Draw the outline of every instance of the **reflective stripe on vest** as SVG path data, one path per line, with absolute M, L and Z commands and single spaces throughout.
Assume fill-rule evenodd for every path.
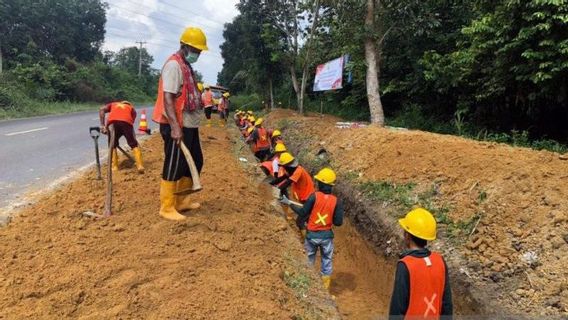
M 261 127 L 256 129 L 257 130 L 258 138 L 256 142 L 256 151 L 270 149 L 271 145 L 271 142 L 266 129 Z
M 442 258 L 440 254 L 433 252 L 427 257 L 421 258 L 408 255 L 400 260 L 405 264 L 409 272 L 410 290 L 409 305 L 405 315 L 405 319 L 439 319 L 441 311 L 442 301 L 445 284 L 445 266 Z
M 332 229 L 333 218 L 335 209 L 337 203 L 337 199 L 334 195 L 321 193 L 319 191 L 315 193 L 315 202 L 309 217 L 307 228 L 308 231 L 324 231 Z
M 107 124 L 110 124 L 115 121 L 121 121 L 129 123 L 131 125 L 133 125 L 134 121 L 132 110 L 132 106 L 128 104 L 119 102 L 115 102 L 110 104 L 110 112 L 108 117 Z

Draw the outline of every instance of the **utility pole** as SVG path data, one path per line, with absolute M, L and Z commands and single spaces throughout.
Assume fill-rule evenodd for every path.
M 138 77 L 141 77 L 142 59 L 142 46 L 147 43 L 146 42 L 140 41 L 136 41 L 137 44 L 139 44 L 139 60 L 138 73 Z

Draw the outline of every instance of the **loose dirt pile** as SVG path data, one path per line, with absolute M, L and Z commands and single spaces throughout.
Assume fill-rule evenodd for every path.
M 104 200 L 104 182 L 95 180 L 94 171 L 41 200 L 37 204 L 22 211 L 9 226 L 0 230 L 0 318 L 10 319 L 39 318 L 120 319 L 289 319 L 293 317 L 337 318 L 335 307 L 321 286 L 317 274 L 307 268 L 297 236 L 270 204 L 270 195 L 245 175 L 235 158 L 227 131 L 216 128 L 203 128 L 202 135 L 205 164 L 202 180 L 205 190 L 195 196 L 202 204 L 202 209 L 186 213 L 189 218 L 183 222 L 170 222 L 159 217 L 159 183 L 162 161 L 162 143 L 159 137 L 153 137 L 142 146 L 147 171 L 145 175 L 138 175 L 125 159 L 121 164 L 121 170 L 115 177 L 114 217 L 98 220 L 82 216 L 83 211 L 102 212 Z M 309 286 L 299 294 L 294 281 L 298 273 Z
M 442 241 L 448 254 L 463 256 L 463 265 L 457 266 L 462 276 L 471 278 L 495 293 L 497 302 L 510 310 L 537 315 L 566 315 L 568 311 L 568 255 L 566 251 L 568 247 L 568 162 L 555 153 L 518 148 L 500 144 L 470 141 L 462 138 L 415 131 L 380 129 L 373 127 L 353 129 L 339 129 L 334 126 L 339 119 L 327 116 L 301 117 L 287 110 L 278 110 L 267 116 L 272 125 L 288 128 L 284 134 L 307 137 L 302 146 L 304 152 L 314 153 L 323 147 L 331 158 L 335 167 L 346 177 L 355 177 L 353 183 L 359 184 L 371 181 L 386 181 L 397 184 L 412 183 L 423 189 L 435 188 L 438 202 L 450 209 L 447 213 L 448 219 L 456 224 L 469 221 L 473 227 L 469 236 L 451 241 Z

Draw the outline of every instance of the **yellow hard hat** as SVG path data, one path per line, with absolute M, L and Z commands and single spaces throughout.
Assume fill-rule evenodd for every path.
M 407 213 L 406 217 L 399 219 L 399 223 L 404 230 L 416 237 L 425 240 L 430 241 L 436 239 L 436 221 L 432 214 L 425 209 L 421 208 L 417 208 Z
M 247 129 L 247 133 L 251 134 L 250 133 L 254 130 L 254 127 L 250 127 Z
M 328 185 L 334 185 L 336 180 L 336 174 L 332 169 L 328 168 L 322 168 L 314 177 L 316 180 Z
M 199 91 L 203 91 L 204 88 L 203 83 L 199 82 L 198 81 L 197 86 Z
M 224 94 L 223 92 L 223 96 L 227 98 L 230 96 L 229 92 L 225 92 Z
M 282 143 L 277 143 L 274 149 L 274 152 L 285 152 L 287 151 L 286 146 Z
M 249 110 L 248 109 L 247 114 L 248 114 L 252 115 L 253 113 L 253 111 Z
M 258 118 L 255 123 L 255 126 L 259 126 L 262 125 L 263 121 L 263 118 Z
M 210 87 L 210 85 L 206 84 L 204 84 L 204 89 L 209 89 Z
M 277 130 L 274 130 L 272 134 L 272 138 L 276 137 L 281 136 L 281 131 L 280 131 L 276 129 Z
M 286 152 L 282 154 L 279 159 L 279 164 L 284 166 L 289 164 L 293 162 L 295 159 L 290 153 Z
M 194 27 L 189 27 L 185 29 L 180 38 L 180 42 L 202 51 L 208 50 L 206 37 L 204 33 L 200 28 Z

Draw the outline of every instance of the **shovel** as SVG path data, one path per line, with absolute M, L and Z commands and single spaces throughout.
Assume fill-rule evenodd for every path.
M 98 127 L 90 127 L 89 129 L 90 135 L 93 139 L 95 146 L 96 165 L 97 167 L 97 180 L 101 180 L 102 179 L 101 174 L 101 167 L 99 154 L 98 139 L 100 135 L 100 128 Z

